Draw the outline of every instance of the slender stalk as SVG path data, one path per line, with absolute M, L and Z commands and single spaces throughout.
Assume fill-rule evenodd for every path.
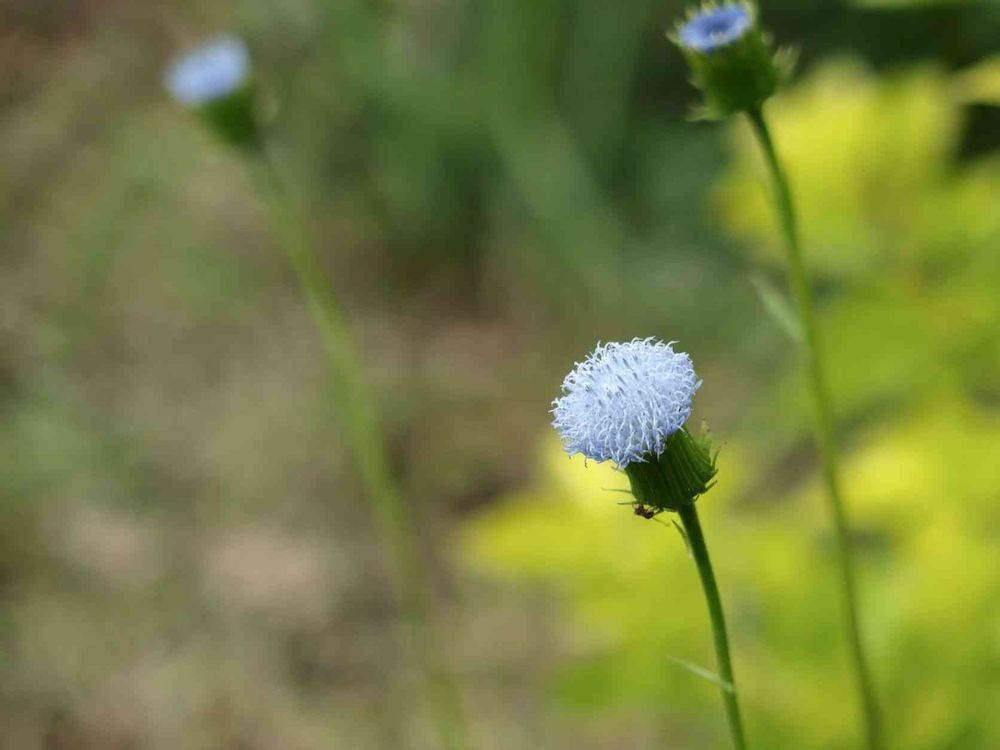
M 719 673 L 723 683 L 721 690 L 733 743 L 735 750 L 745 750 L 747 746 L 744 734 L 734 678 L 723 608 L 711 562 L 699 519 L 695 503 L 691 502 L 681 506 L 678 512 L 687 537 L 691 552 L 697 567 L 706 599 L 710 616 Z
M 374 396 L 367 382 L 345 318 L 322 266 L 314 238 L 303 215 L 265 152 L 249 156 L 252 176 L 268 207 L 319 330 L 333 378 L 333 383 L 349 444 L 388 547 L 398 595 L 410 625 L 415 654 L 427 685 L 428 701 L 435 715 L 443 747 L 452 750 L 468 747 L 467 732 L 458 692 L 444 659 L 433 627 L 427 582 L 422 573 L 414 532 L 407 516 L 403 500 L 390 468 Z
M 748 111 L 747 115 L 764 154 L 772 180 L 775 203 L 788 255 L 790 281 L 796 301 L 803 332 L 803 340 L 814 405 L 815 431 L 827 492 L 829 511 L 833 522 L 840 575 L 845 622 L 869 750 L 880 750 L 883 746 L 879 711 L 859 624 L 854 553 L 850 541 L 850 526 L 840 487 L 839 469 L 830 398 L 824 368 L 810 285 L 804 265 L 798 228 L 789 182 L 780 161 L 762 109 Z

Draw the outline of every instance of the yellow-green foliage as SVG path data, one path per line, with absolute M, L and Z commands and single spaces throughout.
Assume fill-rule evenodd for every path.
M 845 489 L 861 550 L 864 623 L 893 746 L 911 749 L 1000 747 L 1000 557 L 996 554 L 1000 516 L 1000 286 L 1000 163 L 990 158 L 959 166 L 952 157 L 962 118 L 953 78 L 926 68 L 879 79 L 855 63 L 842 61 L 823 66 L 774 104 L 773 121 L 801 201 L 809 265 L 828 280 L 821 316 L 843 436 Z M 566 704 L 598 713 L 639 705 L 646 720 L 686 747 L 725 747 L 717 688 L 675 664 L 670 656 L 712 666 L 708 621 L 695 571 L 675 530 L 636 517 L 604 488 L 627 488 L 626 479 L 609 468 L 563 458 L 554 439 L 546 442 L 536 484 L 468 523 L 460 548 L 475 567 L 502 580 L 525 580 L 557 591 L 562 605 L 560 671 L 553 693 Z M 769 750 L 856 747 L 856 726 L 824 498 L 810 453 L 807 402 L 793 357 L 776 375 L 771 393 L 754 394 L 744 426 L 720 438 L 718 487 L 698 501 L 731 622 L 738 678 L 754 745 Z M 713 198 L 729 230 L 780 260 L 748 133 L 735 125 L 736 160 Z M 701 399 L 710 399 L 713 383 L 706 382 Z
M 892 732 L 906 748 L 993 747 L 1000 741 L 1000 720 L 993 709 L 1000 694 L 1000 573 L 995 550 L 995 530 L 1000 524 L 1000 419 L 986 419 L 956 403 L 942 403 L 937 410 L 861 435 L 847 465 L 847 487 L 865 551 L 864 612 Z M 538 487 L 513 497 L 468 525 L 463 550 L 480 569 L 505 579 L 524 579 L 553 587 L 564 607 L 561 674 L 555 690 L 567 703 L 591 710 L 641 704 L 646 714 L 683 727 L 692 721 L 709 729 L 716 720 L 716 688 L 673 663 L 671 657 L 712 665 L 708 623 L 696 574 L 676 531 L 636 517 L 601 487 L 623 487 L 622 477 L 607 468 L 564 458 L 555 442 L 547 442 Z M 785 497 L 748 498 L 742 490 L 758 481 L 748 446 L 732 444 L 721 454 L 719 487 L 699 501 L 729 610 L 741 686 L 755 740 L 765 748 L 846 747 L 851 737 L 853 707 L 840 631 L 828 532 L 819 484 L 812 482 Z
M 960 97 L 966 101 L 986 103 L 996 105 L 1000 102 L 1000 55 L 993 55 L 980 61 L 963 72 L 957 79 L 957 91 Z
M 933 200 L 938 178 L 943 174 L 958 133 L 958 112 L 950 99 L 946 76 L 933 69 L 920 69 L 880 81 L 855 60 L 841 60 L 826 64 L 796 88 L 773 101 L 769 108 L 770 120 L 793 185 L 813 270 L 830 275 L 856 274 L 877 269 L 885 261 L 884 254 L 893 248 L 899 232 L 911 228 L 927 202 Z M 736 155 L 732 171 L 719 183 L 717 205 L 732 233 L 758 247 L 770 259 L 780 263 L 782 250 L 765 186 L 764 164 L 749 132 L 744 127 L 734 130 Z

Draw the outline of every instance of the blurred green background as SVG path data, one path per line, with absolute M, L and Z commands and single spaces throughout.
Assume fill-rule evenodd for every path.
M 248 38 L 273 114 L 273 144 L 306 209 L 379 395 L 393 458 L 421 539 L 450 661 L 461 683 L 476 748 L 727 748 L 717 688 L 678 666 L 676 658 L 712 666 L 709 628 L 695 572 L 676 533 L 616 506 L 619 475 L 561 455 L 546 413 L 564 374 L 599 341 L 656 335 L 691 353 L 705 383 L 695 404 L 721 444 L 719 487 L 700 501 L 729 616 L 749 735 L 757 749 L 832 750 L 859 746 L 826 520 L 810 437 L 807 400 L 782 308 L 783 272 L 757 154 L 743 125 L 690 123 L 684 117 L 695 96 L 663 31 L 683 9 L 675 0 L 217 0 L 3 0 L 0 20 L 0 747 L 21 749 L 229 748 L 431 748 L 435 746 L 376 526 L 343 447 L 315 329 L 243 165 L 162 93 L 161 68 L 172 53 L 222 29 Z M 780 41 L 802 48 L 800 72 L 771 113 L 797 191 L 839 413 L 848 494 L 861 553 L 864 620 L 892 747 L 918 750 L 1000 748 L 1000 4 L 771 1 L 762 11 Z

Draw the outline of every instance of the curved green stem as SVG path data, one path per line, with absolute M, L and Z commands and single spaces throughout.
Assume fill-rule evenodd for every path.
M 803 333 L 803 341 L 814 404 L 815 432 L 835 535 L 846 627 L 865 727 L 868 750 L 879 750 L 883 747 L 879 711 L 859 625 L 854 554 L 850 540 L 850 527 L 839 484 L 839 470 L 829 391 L 826 381 L 810 285 L 804 265 L 798 228 L 789 183 L 782 167 L 762 109 L 746 112 L 764 154 L 772 180 L 775 203 L 788 255 L 790 281 L 797 305 Z
M 678 511 L 699 574 L 709 610 L 718 665 L 719 675 L 722 681 L 721 691 L 726 711 L 731 736 L 735 750 L 746 750 L 746 744 L 736 690 L 723 608 L 707 547 L 701 527 L 695 503 L 691 502 L 682 505 Z
M 427 684 L 429 702 L 435 714 L 443 745 L 447 750 L 459 750 L 469 745 L 458 692 L 445 662 L 432 624 L 427 582 L 422 574 L 414 532 L 406 514 L 404 502 L 390 468 L 376 406 L 376 399 L 367 382 L 345 318 L 322 266 L 312 233 L 266 153 L 261 152 L 248 157 L 255 182 L 268 207 L 319 330 L 332 374 L 334 388 L 352 453 L 386 541 L 398 594 L 410 625 L 416 656 Z

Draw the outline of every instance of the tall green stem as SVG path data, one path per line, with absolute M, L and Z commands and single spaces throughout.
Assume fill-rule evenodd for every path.
M 850 527 L 840 488 L 837 452 L 829 391 L 826 381 L 810 285 L 804 265 L 798 228 L 789 183 L 780 161 L 762 109 L 746 112 L 764 154 L 772 178 L 775 203 L 788 255 L 790 281 L 797 305 L 803 333 L 803 341 L 814 404 L 815 431 L 827 493 L 829 509 L 833 521 L 840 574 L 845 622 L 865 727 L 867 746 L 870 750 L 880 750 L 883 746 L 879 712 L 859 625 L 854 554 L 850 539 Z
M 735 750 L 746 750 L 746 744 L 736 690 L 723 608 L 707 547 L 702 530 L 695 503 L 690 502 L 682 505 L 678 511 L 699 574 L 709 610 L 718 665 L 719 675 L 723 683 L 721 690 L 733 743 Z
M 305 219 L 265 153 L 250 155 L 252 175 L 268 207 L 319 330 L 333 378 L 333 382 L 349 445 L 386 541 L 398 594 L 410 624 L 415 653 L 427 685 L 428 699 L 437 721 L 443 746 L 449 750 L 459 750 L 469 745 L 458 692 L 441 652 L 440 645 L 433 628 L 427 582 L 423 575 L 413 529 L 408 519 L 403 500 L 390 468 L 374 396 L 367 382 L 345 318 L 322 266 L 314 238 Z

